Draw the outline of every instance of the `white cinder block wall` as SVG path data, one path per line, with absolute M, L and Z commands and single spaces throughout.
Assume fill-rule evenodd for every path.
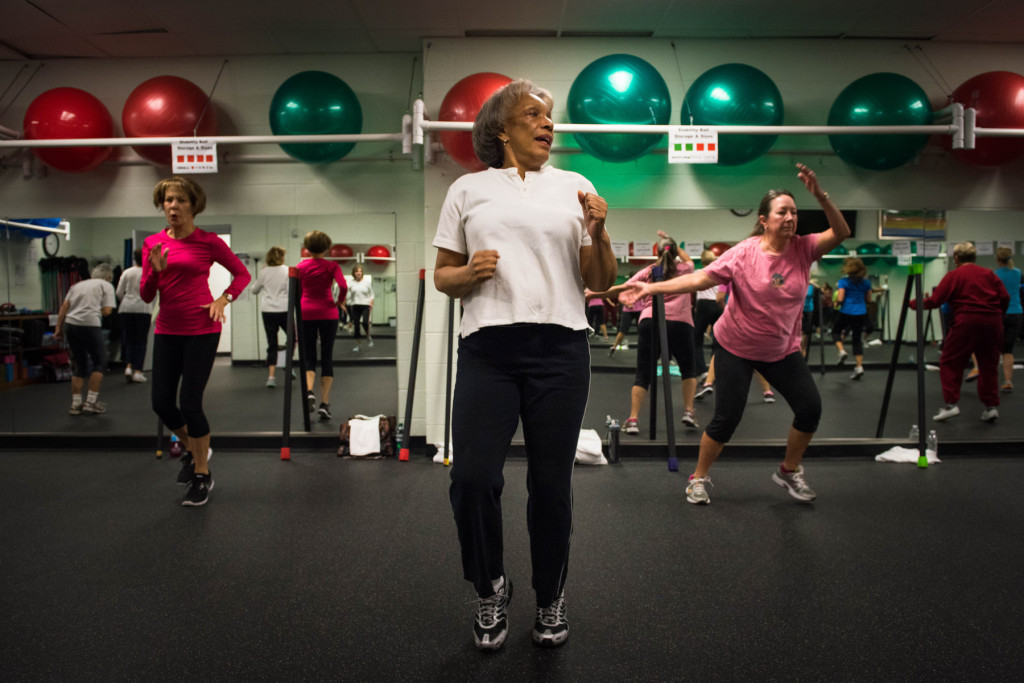
M 566 97 L 576 76 L 591 61 L 612 53 L 631 53 L 652 63 L 668 84 L 675 123 L 687 88 L 709 67 L 736 61 L 756 66 L 770 76 L 783 94 L 787 124 L 823 124 L 837 94 L 856 78 L 878 71 L 894 71 L 915 80 L 928 94 L 935 109 L 944 105 L 946 92 L 899 41 L 556 39 L 425 39 L 422 55 L 329 55 L 230 58 L 214 95 L 224 135 L 269 134 L 268 107 L 274 92 L 289 76 L 307 69 L 325 70 L 345 80 L 359 96 L 364 116 L 364 132 L 397 132 L 411 94 L 423 93 L 429 116 L 436 119 L 441 100 L 457 79 L 482 70 L 532 78 L 555 94 L 556 121 L 566 121 Z M 345 161 L 321 167 L 298 163 L 230 163 L 202 181 L 210 196 L 207 223 L 231 223 L 234 250 L 259 255 L 271 244 L 281 244 L 297 259 L 301 236 L 314 222 L 340 241 L 365 240 L 397 244 L 398 350 L 396 413 L 404 415 L 420 269 L 425 269 L 427 300 L 412 433 L 437 443 L 443 430 L 447 302 L 431 286 L 435 251 L 430 245 L 447 186 L 464 171 L 442 155 L 416 172 L 395 143 L 360 143 Z M 586 174 L 612 206 L 608 225 L 615 239 L 646 239 L 661 226 L 682 240 L 736 241 L 747 234 L 753 220 L 734 218 L 727 209 L 752 207 L 768 187 L 787 186 L 800 192 L 792 166 L 798 160 L 812 164 L 840 208 L 860 210 L 857 240 L 875 241 L 871 216 L 880 208 L 947 208 L 950 242 L 965 239 L 1016 240 L 1024 214 L 1024 162 L 990 170 L 961 165 L 931 144 L 915 163 L 891 172 L 872 172 L 848 166 L 832 154 L 825 137 L 780 137 L 770 154 L 738 168 L 668 166 L 660 154 L 625 164 L 604 163 L 584 155 L 553 155 L 553 164 Z M 170 171 L 146 165 L 106 164 L 84 175 L 42 171 L 38 163 L 27 176 L 18 156 L 8 153 L 0 170 L 0 216 L 65 216 L 76 226 L 70 252 L 89 257 L 107 254 L 119 258 L 131 229 L 159 229 L 162 220 L 149 201 L 153 184 Z M 0 125 L 20 130 L 25 107 L 41 92 L 59 86 L 81 87 L 99 97 L 112 113 L 118 128 L 123 103 L 134 86 L 153 76 L 173 73 L 209 90 L 223 62 L 218 58 L 161 60 L 61 60 L 48 62 L 0 119 Z M 990 69 L 1024 73 L 1024 53 L 1015 45 L 924 44 L 925 53 L 951 87 Z M 38 242 L 14 242 L 0 259 L 0 284 L 12 302 L 32 309 L 41 305 L 37 274 Z M 243 354 L 262 348 L 255 311 L 238 307 Z M 251 145 L 228 148 L 231 154 L 281 154 L 277 146 Z M 0 82 L 12 81 L 22 64 L 0 62 Z M 936 262 L 925 271 L 931 287 L 942 277 L 944 265 Z M 556 145 L 575 146 L 571 136 L 557 136 Z

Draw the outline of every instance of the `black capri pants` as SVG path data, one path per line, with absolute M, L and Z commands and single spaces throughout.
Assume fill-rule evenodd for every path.
M 1003 319 L 1003 331 L 1004 329 L 1002 354 L 1013 354 L 1016 341 L 1024 323 L 1024 314 L 1004 314 Z
M 314 371 L 317 358 L 317 342 L 318 336 L 320 341 L 321 377 L 333 377 L 333 349 L 339 324 L 338 319 L 329 319 L 327 320 L 302 320 L 304 338 L 303 342 L 305 354 L 307 360 L 306 371 Z
M 277 366 L 278 338 L 278 330 L 287 333 L 287 312 L 262 312 L 262 319 L 265 331 L 267 343 L 267 364 L 273 366 Z
M 694 329 L 692 325 L 680 321 L 666 320 L 666 330 L 670 356 L 676 360 L 682 380 L 696 377 L 694 358 Z M 660 338 L 654 335 L 654 327 L 652 318 L 647 318 L 640 321 L 637 351 L 637 365 L 634 386 L 649 389 L 652 380 L 651 373 L 652 356 L 656 359 L 660 354 Z
M 64 332 L 73 362 L 73 376 L 83 378 L 94 372 L 104 372 L 107 361 L 107 353 L 103 338 L 101 327 L 76 325 L 64 323 Z
M 452 429 L 453 462 L 449 493 L 460 542 L 464 577 L 472 583 L 481 598 L 494 594 L 491 582 L 504 574 L 502 506 L 503 464 L 521 418 L 527 459 L 527 519 L 532 561 L 532 581 L 539 607 L 549 606 L 562 590 L 567 572 L 572 521 L 572 475 L 577 445 L 590 385 L 590 353 L 586 330 L 574 330 L 556 325 L 526 324 L 483 328 L 459 341 L 457 380 L 454 391 Z
M 210 427 L 203 409 L 203 395 L 213 366 L 220 337 L 220 332 L 200 335 L 182 335 L 160 334 L 154 335 L 152 382 L 152 399 L 153 409 L 168 428 L 173 431 L 186 425 L 190 437 L 203 437 L 210 433 Z
M 352 304 L 348 306 L 353 324 L 353 335 L 355 339 L 360 340 L 364 331 L 368 339 L 370 335 L 370 309 L 369 305 L 361 304 Z
M 869 323 L 868 314 L 854 315 L 850 315 L 843 313 L 839 313 L 832 330 L 832 337 L 834 342 L 840 342 L 843 334 L 847 329 L 851 330 L 853 351 L 854 355 L 863 355 L 863 335 Z
M 761 373 L 770 384 L 787 402 L 794 412 L 792 427 L 802 432 L 813 433 L 817 430 L 822 412 L 821 398 L 807 363 L 799 351 L 773 362 L 748 360 L 735 355 L 716 343 L 715 352 L 715 412 L 705 431 L 708 436 L 720 443 L 728 443 L 740 422 L 747 403 L 750 383 L 755 370 Z

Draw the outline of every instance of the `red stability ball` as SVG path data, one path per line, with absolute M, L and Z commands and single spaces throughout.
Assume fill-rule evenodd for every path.
M 494 92 L 512 81 L 509 77 L 497 73 L 481 72 L 465 77 L 452 86 L 444 98 L 440 107 L 439 116 L 441 121 L 473 122 L 482 106 Z M 485 169 L 485 165 L 476 155 L 473 148 L 471 132 L 442 131 L 439 136 L 446 153 L 462 167 L 474 172 Z
M 983 128 L 1024 128 L 1024 76 L 1010 71 L 993 71 L 980 74 L 968 80 L 954 90 L 951 101 L 976 110 L 976 126 Z M 995 166 L 1008 163 L 1024 155 L 1024 138 L 977 137 L 974 150 L 952 150 L 953 157 L 962 162 L 979 166 Z M 947 136 L 947 145 L 951 144 Z
M 715 254 L 716 257 L 720 257 L 723 253 L 731 247 L 731 245 L 727 243 L 723 242 L 716 242 L 708 245 L 707 250 L 708 250 Z
M 30 140 L 55 139 L 110 138 L 114 136 L 113 119 L 106 107 L 95 97 L 86 91 L 70 87 L 62 87 L 49 90 L 36 97 L 27 108 L 24 119 L 24 137 Z M 113 147 L 93 147 L 32 148 L 32 153 L 45 164 L 59 170 L 69 172 L 83 172 L 95 168 L 111 155 Z
M 350 246 L 343 244 L 334 244 L 330 250 L 330 257 L 342 261 L 348 261 L 354 256 L 354 252 Z
M 390 261 L 385 259 L 389 259 L 391 255 L 390 251 L 386 246 L 380 245 L 373 245 L 367 251 L 367 257 L 371 259 L 375 264 L 382 265 L 387 265 Z
M 152 78 L 138 85 L 129 95 L 122 112 L 122 124 L 126 137 L 171 137 L 184 138 L 213 136 L 217 134 L 218 125 L 215 107 L 204 91 L 190 81 L 176 76 L 165 75 Z M 171 165 L 171 149 L 169 145 L 151 146 L 132 146 L 141 157 L 153 163 L 167 166 Z
M 302 246 L 300 253 L 301 258 L 311 258 L 312 256 L 311 252 L 306 248 Z

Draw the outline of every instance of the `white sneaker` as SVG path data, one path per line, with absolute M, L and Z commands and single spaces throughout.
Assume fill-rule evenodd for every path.
M 854 370 L 850 377 L 850 378 L 854 380 L 861 380 L 864 373 L 864 369 L 863 366 L 857 366 Z
M 368 339 L 368 346 L 369 348 L 373 348 L 374 347 L 374 343 L 372 339 Z
M 986 407 L 981 416 L 981 421 L 986 422 L 993 422 L 998 419 L 999 415 L 998 408 L 994 406 L 989 406 L 991 407 Z
M 958 406 L 954 404 L 948 404 L 940 409 L 933 417 L 933 421 L 944 421 L 960 414 L 960 410 Z
M 848 356 L 848 352 L 844 351 L 839 352 L 837 359 L 837 366 L 843 366 Z
M 135 383 L 144 383 L 148 381 L 144 374 L 140 371 L 135 371 L 132 375 L 131 380 Z

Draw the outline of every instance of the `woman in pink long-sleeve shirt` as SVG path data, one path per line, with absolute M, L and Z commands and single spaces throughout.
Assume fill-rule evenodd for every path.
M 154 336 L 152 398 L 154 410 L 165 424 L 187 447 L 177 483 L 189 485 L 182 506 L 204 505 L 214 484 L 208 466 L 210 428 L 202 406 L 203 394 L 212 369 L 227 305 L 241 293 L 251 280 L 248 270 L 218 235 L 197 228 L 193 219 L 206 207 L 206 196 L 202 186 L 190 179 L 176 176 L 159 182 L 154 190 L 153 204 L 164 211 L 167 222 L 165 229 L 145 240 L 143 247 L 143 272 L 140 285 L 141 299 L 151 303 L 159 292 L 160 302 Z M 232 274 L 232 283 L 218 298 L 214 299 L 209 287 L 210 268 L 216 261 Z M 177 396 L 180 382 L 180 404 Z
M 300 262 L 297 268 L 302 292 L 300 305 L 302 314 L 303 350 L 307 360 L 306 371 L 307 405 L 309 412 L 317 412 L 322 420 L 331 420 L 330 403 L 330 393 L 333 383 L 333 348 L 338 329 L 339 311 L 338 306 L 346 300 L 347 284 L 339 264 L 325 258 L 332 245 L 331 237 L 320 231 L 311 231 L 304 237 L 304 246 L 313 257 Z M 318 409 L 313 388 L 316 376 L 317 342 L 318 337 L 320 341 L 321 373 L 320 385 L 321 391 L 320 404 Z M 339 289 L 338 299 L 334 298 L 332 290 L 335 283 Z

